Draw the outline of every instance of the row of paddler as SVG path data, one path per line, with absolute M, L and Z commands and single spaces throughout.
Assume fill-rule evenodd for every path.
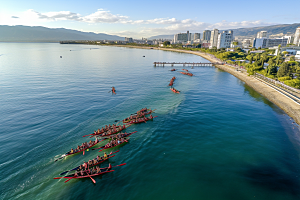
M 70 155 L 76 154 L 83 151 L 83 156 L 85 151 L 99 143 L 105 140 L 111 140 L 107 144 L 98 148 L 94 148 L 93 150 L 100 149 L 99 152 L 105 149 L 108 149 L 116 147 L 128 142 L 130 138 L 126 138 L 137 131 L 129 133 L 121 133 L 121 131 L 128 127 L 132 124 L 145 122 L 154 118 L 151 114 L 154 110 L 143 108 L 136 113 L 125 119 L 121 121 L 127 124 L 121 128 L 117 129 L 118 128 L 110 125 L 100 130 L 107 130 L 98 134 L 99 129 L 92 134 L 88 134 L 92 137 L 96 136 L 96 140 L 84 143 L 80 146 L 78 144 L 77 150 L 73 150 L 73 149 L 55 160 L 56 161 Z M 111 155 L 113 154 L 119 152 L 118 151 L 114 152 L 111 152 L 108 156 L 105 152 L 101 158 L 99 155 L 94 159 L 84 163 L 70 170 L 61 173 L 60 176 L 71 171 L 75 171 L 75 173 L 66 176 L 53 178 L 56 179 L 60 179 L 64 178 L 68 180 L 64 181 L 67 182 L 72 179 L 85 178 L 89 178 L 95 183 L 97 182 L 91 177 L 115 171 L 111 169 L 114 167 L 125 165 L 126 163 L 121 164 L 116 166 L 111 166 L 109 163 L 109 166 L 104 168 L 99 168 L 97 165 L 105 161 L 116 155 Z M 150 118 L 145 116 L 150 114 Z M 91 169 L 89 168 L 94 166 L 97 166 Z M 110 131 L 115 128 L 114 132 Z

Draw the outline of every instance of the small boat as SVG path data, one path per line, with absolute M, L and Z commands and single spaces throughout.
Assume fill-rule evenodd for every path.
M 116 155 L 112 155 L 114 154 L 118 152 L 119 152 L 119 150 L 115 152 L 111 152 L 111 153 L 107 155 L 107 158 L 104 158 L 104 156 L 100 157 L 100 160 L 97 159 L 97 157 L 94 159 L 92 159 L 97 161 L 97 163 L 89 164 L 88 167 L 92 167 L 98 165 L 103 162 L 109 159 L 110 158 L 114 157 Z M 80 170 L 80 167 L 84 165 L 80 165 L 70 170 L 60 173 L 60 175 L 62 175 L 71 171 L 78 170 L 76 171 Z
M 113 133 L 109 134 L 109 135 L 117 133 L 127 128 L 128 127 L 130 126 L 120 125 L 119 126 L 118 125 L 114 131 L 112 127 L 110 128 L 108 127 L 107 129 L 103 129 L 103 131 L 96 132 L 95 130 L 95 132 L 91 134 L 85 135 L 82 137 L 90 136 L 90 138 L 95 136 L 98 135 L 102 135 L 102 134 L 110 131 Z
M 96 139 L 92 144 L 87 146 L 82 149 L 78 150 L 77 149 L 73 150 L 72 154 L 71 151 L 68 152 L 64 154 L 60 157 L 55 160 L 55 162 L 61 159 L 71 155 L 77 154 L 81 152 L 83 152 L 83 156 L 85 154 L 85 150 L 86 150 L 96 145 L 106 139 L 101 140 L 99 141 L 96 137 Z
M 172 92 L 173 91 L 175 93 L 176 93 L 180 94 L 180 92 L 174 88 L 170 88 Z
M 176 69 L 172 68 L 174 69 L 169 70 L 172 71 L 176 71 Z
M 61 178 L 69 179 L 64 182 L 65 183 L 71 180 L 72 179 L 89 178 L 95 183 L 97 182 L 91 177 L 101 175 L 107 173 L 115 171 L 110 168 L 126 165 L 126 163 L 124 163 L 119 165 L 113 166 L 112 167 L 110 163 L 109 166 L 104 168 L 100 168 L 100 172 L 98 173 L 92 173 L 89 168 L 89 170 L 82 171 L 83 175 L 76 175 L 76 173 L 68 175 L 68 176 L 60 177 L 56 177 L 53 179 L 63 179 Z
M 185 72 L 180 72 L 180 73 L 185 75 L 194 76 L 192 73 L 188 72 L 189 73 Z
M 133 120 L 127 124 L 136 124 L 145 122 L 146 124 L 146 121 L 152 120 L 158 116 L 153 117 L 149 116 L 151 117 L 142 118 L 138 119 L 138 121 Z
M 181 69 L 183 70 L 188 72 L 188 70 L 186 69 Z
M 175 75 L 170 81 L 169 86 L 173 86 L 174 80 L 176 79 Z
M 100 152 L 105 149 L 113 148 L 119 146 L 128 142 L 130 138 L 126 139 L 128 138 L 125 138 L 133 134 L 134 133 L 138 132 L 136 130 L 135 132 L 127 133 L 126 133 L 119 138 L 119 139 L 124 138 L 124 142 L 122 142 L 116 145 L 112 146 L 106 146 L 110 143 L 108 143 L 105 145 L 98 148 L 92 149 L 93 150 L 100 149 L 99 152 Z
M 100 137 L 104 137 L 116 134 L 129 127 L 131 125 L 125 125 L 127 126 L 124 125 L 122 125 L 126 127 L 121 130 L 116 131 L 111 133 L 106 134 L 104 133 L 100 135 L 97 136 Z M 106 135 L 103 135 L 104 134 Z
M 91 149 L 93 150 L 100 149 L 99 152 L 104 151 L 102 150 L 113 148 L 121 145 L 124 144 L 128 143 L 130 138 L 126 139 L 124 139 L 124 142 L 122 142 L 114 146 L 107 147 L 103 146 L 95 149 Z
M 127 123 L 133 120 L 134 119 L 138 118 L 142 118 L 146 115 L 148 115 L 154 112 L 156 109 L 152 110 L 150 109 L 145 110 L 141 111 L 141 110 L 137 112 L 139 114 L 131 115 L 133 116 L 127 118 L 123 120 L 123 123 Z

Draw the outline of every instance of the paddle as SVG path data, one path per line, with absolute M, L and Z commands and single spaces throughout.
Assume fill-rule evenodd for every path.
M 65 183 L 71 180 L 72 179 L 74 178 L 70 178 L 63 183 Z
M 96 185 L 96 181 L 88 174 L 87 175 Z
M 65 174 L 70 171 L 77 170 L 80 166 L 77 167 L 72 169 L 61 173 L 59 174 L 61 175 Z
M 101 149 L 99 148 L 104 148 L 106 146 L 101 146 L 103 147 L 100 147 L 92 149 L 92 150 Z

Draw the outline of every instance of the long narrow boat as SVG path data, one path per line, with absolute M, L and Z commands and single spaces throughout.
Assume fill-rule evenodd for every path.
M 136 121 L 132 121 L 127 124 L 136 124 L 145 122 L 146 124 L 146 121 L 152 120 L 158 116 L 156 116 L 154 117 L 150 118 L 152 117 L 143 118 L 139 119 L 136 123 Z
M 82 137 L 90 136 L 90 138 L 98 135 L 102 135 L 104 133 L 108 132 L 108 130 L 106 130 L 103 132 L 104 131 L 98 132 L 93 133 L 91 134 L 85 135 Z M 115 130 L 114 132 L 114 129 L 112 133 L 109 134 L 114 134 L 119 132 L 127 128 L 128 127 L 130 126 L 126 126 L 124 125 L 122 126 L 118 126 L 120 127 Z
M 126 163 L 124 163 L 119 165 L 113 166 L 112 167 L 110 163 L 109 166 L 104 168 L 100 168 L 100 172 L 98 173 L 93 173 L 95 174 L 89 173 L 89 170 L 83 171 L 83 175 L 78 176 L 78 174 L 76 177 L 76 174 L 71 174 L 67 176 L 61 177 L 56 177 L 53 179 L 64 179 L 62 178 L 69 179 L 64 182 L 65 183 L 71 180 L 72 179 L 89 178 L 95 183 L 97 182 L 91 177 L 101 175 L 107 173 L 112 172 L 115 170 L 111 170 L 111 168 L 121 166 L 126 165 Z
M 175 93 L 176 93 L 180 94 L 180 92 L 174 88 L 170 88 L 170 90 L 174 92 Z
M 108 159 L 113 157 L 116 155 L 112 155 L 118 152 L 120 151 L 118 150 L 119 151 L 112 152 L 106 156 L 108 157 L 106 158 L 104 158 L 104 155 L 100 157 L 100 160 L 97 159 L 97 157 L 94 159 L 92 159 L 97 161 L 98 162 L 91 164 L 89 164 L 88 167 L 92 167 L 101 164 L 99 163 L 103 163 L 103 162 L 108 160 Z M 60 175 L 62 175 L 71 171 L 77 170 L 77 171 L 81 169 L 79 168 L 85 164 L 81 165 L 80 165 L 70 170 L 65 171 L 65 172 L 60 173 Z
M 131 120 L 130 117 L 127 118 L 123 120 L 123 123 L 128 123 L 134 119 L 138 118 L 142 118 L 146 115 L 148 115 L 154 112 L 156 109 L 153 110 L 149 109 L 145 112 L 143 112 L 139 115 L 135 114 L 137 115 L 132 115 L 132 116 Z
M 115 134 L 117 133 L 113 133 L 106 135 L 103 136 L 101 135 L 97 137 L 103 137 L 110 136 Z M 138 131 L 134 131 L 134 132 L 129 133 L 130 135 L 137 132 Z M 125 137 L 127 137 L 126 135 Z M 131 125 L 130 124 L 130 126 L 131 126 Z M 119 133 L 119 132 L 118 131 L 118 133 Z M 102 139 L 102 141 L 103 141 L 103 140 Z
M 93 143 L 93 144 L 86 147 L 82 149 L 76 151 L 76 148 L 71 154 L 71 151 L 68 152 L 64 154 L 60 157 L 55 160 L 55 162 L 61 159 L 71 155 L 77 154 L 81 152 L 83 152 L 83 156 L 85 154 L 85 150 L 86 150 L 93 147 L 94 146 L 106 139 L 106 138 L 102 140 L 100 140 L 96 139 Z
M 125 138 L 133 134 L 134 133 L 138 132 L 136 130 L 135 132 L 127 133 L 123 134 L 119 139 L 124 138 L 124 142 L 122 142 L 114 146 L 106 146 L 110 143 L 108 143 L 105 145 L 91 150 L 101 149 L 100 150 L 99 152 L 105 149 L 113 148 L 121 145 L 127 143 L 130 138 L 126 139 L 128 138 Z
M 110 132 L 105 132 L 101 134 L 97 134 L 90 136 L 92 137 L 96 136 L 100 137 L 104 137 L 119 133 L 120 132 L 129 127 L 131 125 L 122 125 L 124 126 L 120 129 L 118 129 L 114 131 L 109 133 Z
M 186 69 L 181 69 L 183 70 L 188 72 L 188 70 Z
M 185 75 L 194 76 L 192 73 L 188 72 L 180 72 L 180 73 Z
M 100 149 L 99 152 L 103 151 L 103 150 L 112 148 L 123 145 L 124 144 L 128 143 L 130 138 L 126 139 L 125 138 L 124 142 L 120 143 L 117 145 L 111 147 L 107 147 L 103 146 L 95 149 L 91 149 L 93 150 Z

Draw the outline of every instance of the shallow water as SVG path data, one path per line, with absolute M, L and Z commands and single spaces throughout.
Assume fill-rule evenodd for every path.
M 1 144 L 0 171 L 1 199 L 166 199 L 300 199 L 299 160 L 299 128 L 283 111 L 232 75 L 213 67 L 187 68 L 196 75 L 192 77 L 169 71 L 170 67 L 153 67 L 153 61 L 208 62 L 204 59 L 194 55 L 161 51 L 99 46 L 31 43 L 0 43 L 0 136 Z M 131 126 L 127 131 L 139 131 L 132 135 L 129 144 L 124 145 L 110 162 L 115 165 L 127 162 L 126 166 L 115 168 L 115 172 L 94 178 L 98 184 L 93 184 L 90 179 L 72 180 L 65 184 L 62 180 L 54 180 L 59 174 L 97 156 L 97 151 L 87 151 L 85 155 L 75 155 L 54 163 L 55 158 L 89 139 L 81 137 L 107 124 L 111 124 L 130 115 L 143 107 L 157 109 L 155 121 Z M 182 94 L 173 94 L 167 86 L 172 76 L 177 76 L 173 86 Z M 117 95 L 109 93 L 111 86 L 116 87 Z M 109 164 L 104 162 L 101 166 L 105 167 Z

